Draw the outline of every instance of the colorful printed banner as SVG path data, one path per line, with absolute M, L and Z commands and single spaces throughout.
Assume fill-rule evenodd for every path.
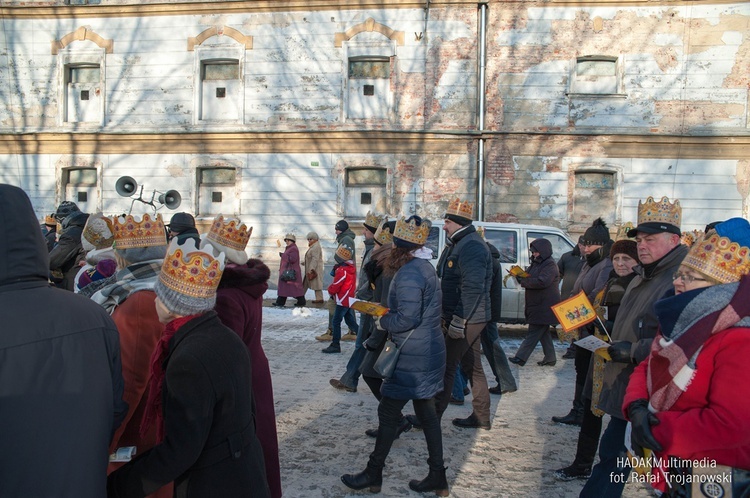
M 559 303 L 551 308 L 558 319 L 564 331 L 568 332 L 572 330 L 592 322 L 598 318 L 594 308 L 582 290 L 579 294 Z

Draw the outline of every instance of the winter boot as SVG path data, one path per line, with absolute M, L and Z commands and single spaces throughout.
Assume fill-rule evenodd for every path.
M 341 477 L 341 481 L 348 487 L 355 490 L 361 490 L 367 488 L 373 493 L 378 493 L 381 491 L 382 483 L 382 468 L 376 469 L 368 465 L 365 470 L 357 474 L 346 474 Z
M 559 469 L 554 472 L 554 477 L 561 481 L 570 481 L 576 479 L 588 479 L 591 474 L 591 465 L 581 464 L 575 462 L 567 467 Z
M 421 493 L 434 491 L 437 496 L 445 497 L 449 495 L 449 489 L 446 477 L 446 467 L 442 467 L 438 469 L 430 468 L 429 472 L 427 477 L 421 481 L 415 480 L 410 481 L 409 484 L 410 489 Z
M 557 423 L 576 426 L 581 426 L 583 419 L 583 408 L 582 404 L 574 402 L 574 406 L 567 415 L 561 417 L 555 416 L 552 417 L 552 421 Z

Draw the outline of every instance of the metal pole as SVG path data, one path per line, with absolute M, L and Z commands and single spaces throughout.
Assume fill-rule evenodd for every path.
M 480 6 L 480 16 L 479 37 L 478 86 L 477 90 L 478 100 L 478 131 L 483 132 L 485 127 L 486 81 L 486 47 L 487 15 L 487 4 L 483 2 Z M 485 169 L 485 140 L 480 137 L 478 142 L 477 155 L 477 219 L 484 222 L 485 210 L 485 195 L 484 188 L 486 172 Z

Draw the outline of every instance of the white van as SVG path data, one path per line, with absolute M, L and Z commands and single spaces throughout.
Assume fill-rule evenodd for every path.
M 545 226 L 520 224 L 474 221 L 474 226 L 484 228 L 484 239 L 499 249 L 502 271 L 503 275 L 507 275 L 507 271 L 512 265 L 517 265 L 524 269 L 530 265 L 530 244 L 534 239 L 545 238 L 551 242 L 553 251 L 552 257 L 557 261 L 565 253 L 572 250 L 575 244 L 567 234 L 558 228 Z M 508 278 L 503 289 L 502 302 L 502 323 L 525 323 L 524 304 L 524 290 L 514 278 Z M 443 220 L 434 220 L 426 246 L 433 250 L 433 265 L 437 265 L 439 256 L 445 246 L 446 236 L 443 226 Z

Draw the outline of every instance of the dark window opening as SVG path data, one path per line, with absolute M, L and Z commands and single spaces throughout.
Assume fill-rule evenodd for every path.
M 374 85 L 364 85 L 363 90 L 363 95 L 368 96 L 374 96 Z
M 222 87 L 220 88 L 216 88 L 216 97 L 219 98 L 225 98 L 226 96 L 226 88 Z
M 368 205 L 372 203 L 372 197 L 371 193 L 361 193 L 360 199 L 360 203 L 364 205 Z
M 77 202 L 87 202 L 88 200 L 88 193 L 84 191 L 80 191 L 78 192 L 77 193 Z
M 215 203 L 221 203 L 222 201 L 222 192 L 220 191 L 216 192 L 215 190 L 213 193 L 212 191 L 212 202 Z

